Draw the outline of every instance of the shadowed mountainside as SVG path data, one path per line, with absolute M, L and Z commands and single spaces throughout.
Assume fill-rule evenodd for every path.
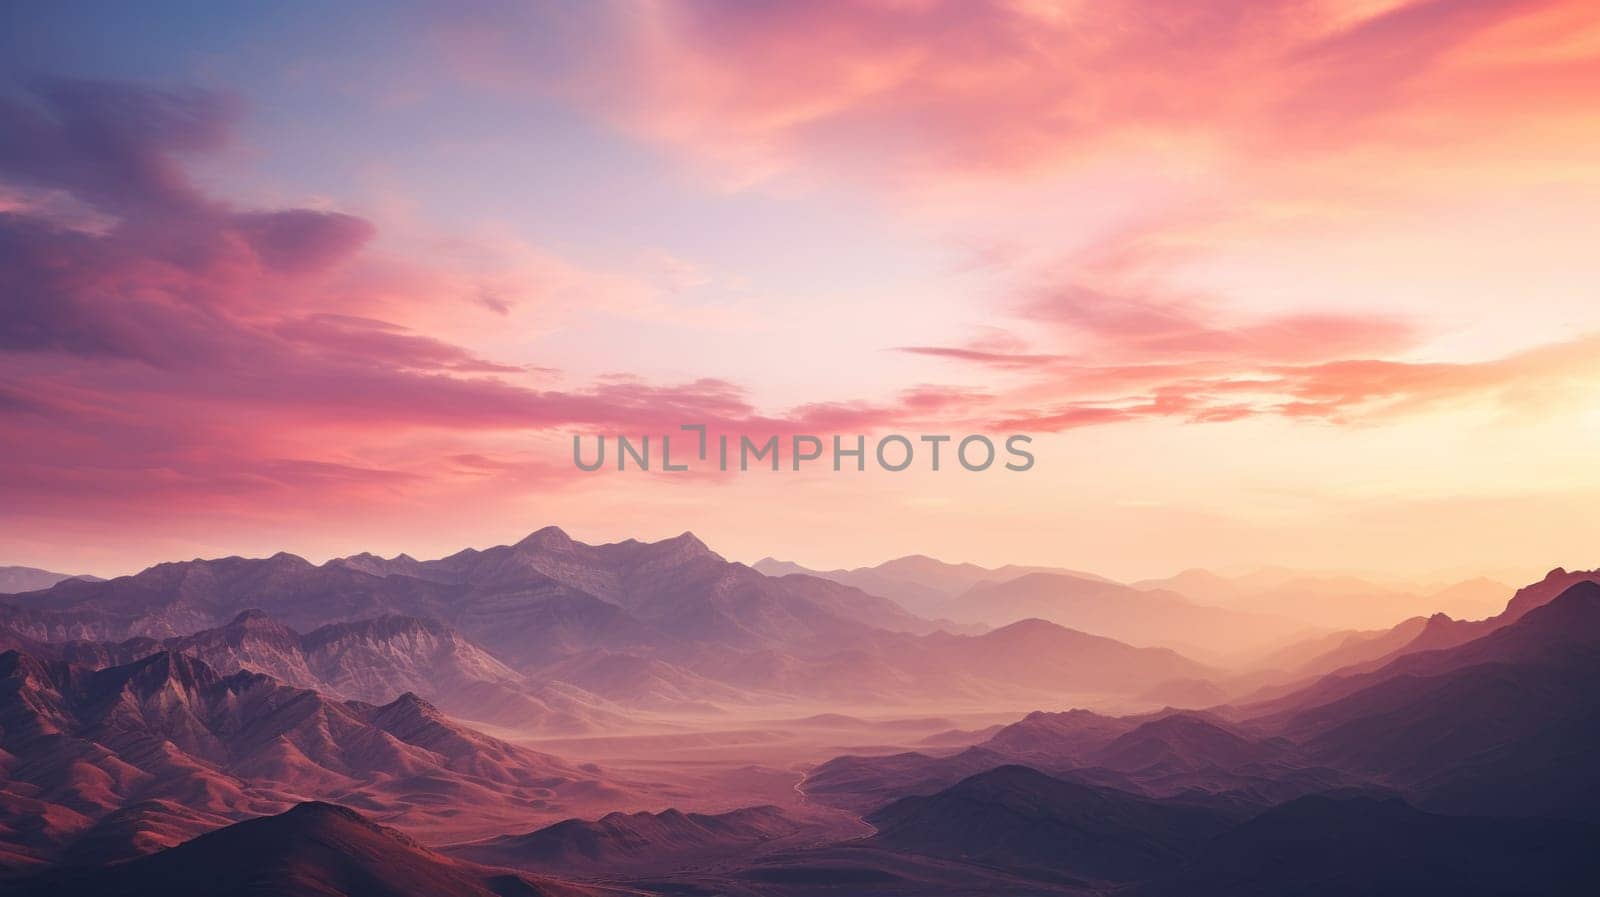
M 1181 871 L 1130 892 L 1141 897 L 1283 897 L 1287 895 L 1372 895 L 1376 897 L 1487 897 L 1514 894 L 1560 895 L 1585 893 L 1600 876 L 1600 856 L 1592 848 L 1600 839 L 1600 826 L 1565 821 L 1443 816 L 1420 812 L 1394 797 L 1346 793 L 1303 797 L 1274 809 L 1210 841 Z
M 450 855 L 486 864 L 578 876 L 613 875 L 624 870 L 634 874 L 644 871 L 670 871 L 688 864 L 735 856 L 748 856 L 764 846 L 771 847 L 806 829 L 807 825 L 786 815 L 778 807 L 759 806 L 715 814 L 685 813 L 672 808 L 658 813 L 612 813 L 594 821 L 570 819 L 527 834 L 505 836 L 449 848 Z
M 375 824 L 347 807 L 308 801 L 278 815 L 249 820 L 212 832 L 166 851 L 107 868 L 66 869 L 12 885 L 16 895 L 95 894 L 104 897 L 168 897 L 203 893 L 212 897 L 245 897 L 249 895 L 295 895 L 299 897 L 577 897 L 597 893 L 581 887 L 477 867 L 436 854 L 395 830 Z
M 1023 766 L 1007 765 L 976 775 L 931 796 L 903 798 L 866 817 L 878 830 L 872 841 L 903 850 L 980 862 L 1008 868 L 1043 869 L 1093 881 L 1126 882 L 1167 873 L 1195 853 L 1206 840 L 1230 827 L 1230 819 L 1214 810 L 1146 799 L 1129 793 L 1060 780 Z
M 285 684 L 314 690 L 339 698 L 383 704 L 408 691 L 421 695 L 454 715 L 548 733 L 579 733 L 624 723 L 623 709 L 569 685 L 536 682 L 511 669 L 454 629 L 435 620 L 395 616 L 331 624 L 302 636 L 258 610 L 246 610 L 221 627 L 170 639 L 134 638 L 115 643 L 75 641 L 60 644 L 40 643 L 0 623 L 0 647 L 16 648 L 41 658 L 65 661 L 92 669 L 122 664 L 164 651 L 176 651 L 198 658 L 221 673 L 251 670 L 269 675 Z
M 615 795 L 599 776 L 555 758 L 493 739 L 453 722 L 409 692 L 385 705 L 336 700 L 247 671 L 224 676 L 188 655 L 166 652 L 96 671 L 13 652 L 0 654 L 0 759 L 7 773 L 0 785 L 0 829 L 19 863 L 57 858 L 81 836 L 100 839 L 99 860 L 173 843 L 225 820 L 279 811 L 308 795 L 333 796 L 413 824 L 492 825 L 505 816 L 542 812 L 553 817 L 566 804 Z
M 1331 677 L 1281 701 L 1290 707 L 1254 723 L 1273 726 L 1304 744 L 1308 752 L 1327 763 L 1374 775 L 1410 794 L 1423 808 L 1490 815 L 1551 815 L 1600 821 L 1600 766 L 1592 758 L 1600 740 L 1600 709 L 1590 685 L 1600 676 L 1600 583 L 1583 581 L 1482 638 L 1452 648 L 1408 654 L 1373 672 Z

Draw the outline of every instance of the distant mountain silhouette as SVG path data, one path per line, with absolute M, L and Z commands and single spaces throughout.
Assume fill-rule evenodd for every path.
M 879 597 L 810 575 L 769 578 L 744 565 L 726 562 L 689 533 L 662 542 L 586 545 L 549 526 L 512 545 L 465 551 L 435 561 L 357 555 L 316 566 L 291 555 L 168 563 L 104 583 L 67 582 L 0 602 L 0 620 L 19 649 L 41 641 L 135 642 L 134 654 L 180 646 L 229 667 L 266 668 L 290 682 L 373 699 L 405 682 L 473 718 L 511 722 L 520 716 L 551 728 L 578 729 L 602 714 L 606 700 L 644 709 L 710 710 L 720 703 L 765 704 L 776 696 L 872 703 L 953 695 L 977 701 L 1000 694 L 1143 693 L 1168 682 L 1202 680 L 1214 672 L 1168 651 L 1141 649 L 1034 621 L 978 636 L 955 636 Z M 302 639 L 297 657 L 290 636 L 238 615 L 259 607 Z M 517 676 L 557 690 L 529 692 L 514 685 Z M 128 659 L 127 652 L 98 662 Z
M 844 755 L 822 763 L 808 773 L 801 787 L 805 794 L 820 803 L 857 813 L 870 813 L 906 796 L 934 794 L 966 778 L 1014 762 L 1011 757 L 980 746 L 968 747 L 955 754 L 939 755 L 917 752 L 870 756 Z
M 1240 576 L 1224 576 L 1202 569 L 1189 569 L 1173 577 L 1135 582 L 1135 589 L 1173 591 L 1201 603 L 1232 609 L 1290 617 L 1315 626 L 1342 629 L 1366 629 L 1389 626 L 1398 620 L 1440 612 L 1475 619 L 1492 614 L 1501 606 L 1512 589 L 1505 584 L 1480 577 L 1445 586 L 1394 586 L 1377 583 L 1357 576 L 1268 568 Z
M 947 602 L 942 615 L 957 621 L 1002 625 L 1022 619 L 1038 618 L 1138 645 L 1202 646 L 1208 651 L 1221 653 L 1260 649 L 1264 645 L 1275 644 L 1304 628 L 1304 624 L 1287 618 L 1229 610 L 1197 604 L 1177 593 L 1165 590 L 1142 590 L 1098 579 L 1043 572 L 1022 575 L 1003 582 L 978 584 Z
M 103 581 L 98 577 L 82 574 L 65 574 L 36 568 L 21 566 L 0 566 L 0 594 L 7 594 L 33 591 L 48 588 L 59 582 L 71 579 L 76 579 L 94 582 Z
M 1517 590 L 1501 612 L 1484 619 L 1452 619 L 1448 616 L 1434 615 L 1425 631 L 1396 654 L 1453 647 L 1479 638 L 1515 622 L 1531 611 L 1548 603 L 1575 585 L 1587 582 L 1600 582 L 1600 570 L 1582 571 L 1568 571 L 1560 567 L 1550 570 L 1542 580 Z
M 904 798 L 866 817 L 878 830 L 873 842 L 899 849 L 1014 868 L 1038 868 L 1094 881 L 1123 882 L 1148 878 L 1173 869 L 1194 854 L 1203 842 L 1228 828 L 1231 822 L 1218 812 L 1055 779 L 1028 767 L 1011 765 L 978 774 L 932 796 Z
M 1600 582 L 1600 571 L 1567 571 L 1556 567 L 1539 582 L 1519 589 L 1501 612 L 1480 620 L 1457 620 L 1439 612 L 1424 618 L 1407 619 L 1388 630 L 1360 633 L 1334 634 L 1343 644 L 1311 659 L 1290 679 L 1259 690 L 1239 700 L 1246 715 L 1260 717 L 1283 713 L 1309 703 L 1324 703 L 1364 687 L 1366 675 L 1382 669 L 1406 655 L 1448 649 L 1479 639 L 1517 621 L 1526 613 L 1551 601 L 1571 586 L 1585 582 Z M 1291 646 L 1267 663 L 1306 653 L 1305 645 Z
M 1043 768 L 1088 765 L 1091 756 L 1137 726 L 1135 721 L 1105 716 L 1079 709 L 1056 713 L 1036 711 L 1017 722 L 1004 727 L 982 744 L 985 748 L 1028 765 L 1044 764 Z
M 450 855 L 490 865 L 545 871 L 563 875 L 615 874 L 625 869 L 635 874 L 645 870 L 666 871 L 735 854 L 748 857 L 755 848 L 780 842 L 807 827 L 772 806 L 760 806 L 716 814 L 686 813 L 671 809 L 657 813 L 612 813 L 594 821 L 570 819 L 524 835 L 510 835 L 450 848 Z
M 1161 798 L 1181 797 L 1234 815 L 1255 812 L 1294 797 L 1363 782 L 1364 777 L 1347 774 L 1305 756 L 1299 747 L 1281 738 L 1266 739 L 1243 732 L 1217 718 L 1198 713 L 1169 711 L 1140 717 L 1109 718 L 1081 709 L 1062 713 L 1037 712 L 1000 730 L 987 740 L 950 755 L 910 752 L 885 756 L 842 756 L 819 765 L 807 777 L 804 790 L 819 802 L 859 812 L 871 811 L 901 796 L 931 794 L 973 774 L 1010 764 L 1026 765 L 1055 777 Z
M 1188 714 L 1172 714 L 1141 724 L 1092 752 L 1089 757 L 1099 765 L 1128 774 L 1163 775 L 1213 769 L 1229 770 L 1282 757 L 1287 752 L 1284 746 L 1249 739 L 1216 722 Z
M 1404 620 L 1387 629 L 1367 630 L 1342 630 L 1289 644 L 1258 661 L 1258 666 L 1270 669 L 1281 669 L 1294 679 L 1303 682 L 1308 678 L 1317 677 L 1345 668 L 1395 656 L 1418 639 L 1430 625 L 1430 618 L 1418 616 Z M 1435 617 L 1449 618 L 1437 613 Z
M 1455 648 L 1406 654 L 1378 670 L 1345 678 L 1331 677 L 1288 699 L 1298 708 L 1262 721 L 1303 742 L 1310 753 L 1329 764 L 1376 775 L 1413 795 L 1427 809 L 1504 815 L 1551 815 L 1600 820 L 1600 766 L 1593 759 L 1600 742 L 1600 702 L 1595 701 L 1592 684 L 1600 673 L 1600 584 L 1582 580 L 1545 604 L 1527 611 L 1511 624 Z
M 1031 573 L 1056 573 L 1086 580 L 1108 583 L 1112 581 L 1091 573 L 1051 567 L 1011 565 L 995 568 L 988 568 L 969 563 L 948 563 L 922 555 L 909 555 L 869 567 L 822 571 L 809 569 L 793 563 L 766 557 L 755 564 L 755 569 L 769 576 L 806 575 L 827 579 L 893 600 L 912 612 L 924 617 L 935 618 L 946 616 L 948 603 L 958 595 L 980 584 L 1002 583 Z
M 579 897 L 594 893 L 582 887 L 490 870 L 453 860 L 428 850 L 397 831 L 373 823 L 351 809 L 326 803 L 306 802 L 278 815 L 237 823 L 162 852 L 107 868 L 70 868 L 11 885 L 10 894 L 59 897 L 165 897 L 206 894 L 210 897 L 246 897 L 250 895 L 295 895 L 301 897 Z
M 73 581 L 11 599 L 19 608 L 57 612 L 50 640 L 75 637 L 113 640 L 139 635 L 167 638 L 221 625 L 243 610 L 262 607 L 290 627 L 305 632 L 330 623 L 395 614 L 440 619 L 518 664 L 549 658 L 550 638 L 527 639 L 529 624 L 543 631 L 566 616 L 566 634 L 584 648 L 600 637 L 613 645 L 666 636 L 676 641 L 739 646 L 831 636 L 864 625 L 925 632 L 933 628 L 886 600 L 807 577 L 782 583 L 722 559 L 689 534 L 656 543 L 626 542 L 590 547 L 549 526 L 510 546 L 464 551 L 440 560 L 378 567 L 369 559 L 337 559 L 319 567 L 287 553 L 264 559 L 231 558 L 162 564 L 135 575 L 99 583 Z M 602 617 L 619 609 L 627 619 L 606 623 Z M 542 607 L 553 600 L 562 610 L 555 618 Z M 46 636 L 30 629 L 23 620 L 12 624 L 29 635 Z M 70 631 L 75 621 L 97 632 Z

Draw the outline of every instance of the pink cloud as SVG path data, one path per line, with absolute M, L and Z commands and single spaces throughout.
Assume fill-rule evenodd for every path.
M 578 7 L 540 3 L 441 12 L 434 31 L 455 69 L 477 83 L 564 97 L 628 130 L 753 177 L 792 167 L 819 167 L 831 173 L 863 171 L 876 180 L 1032 169 L 1078 159 L 1122 139 L 1180 143 L 1189 138 L 1285 149 L 1344 145 L 1385 132 L 1396 113 L 1423 103 L 1462 132 L 1478 129 L 1471 73 L 1498 66 L 1506 77 L 1549 77 L 1536 63 L 1506 71 L 1493 48 L 1478 46 L 1506 22 L 1582 4 L 1549 0 L 1419 1 L 1356 16 L 1336 4 L 1285 0 L 1197 4 L 1177 0 L 1066 4 L 973 0 L 764 4 L 703 0 L 668 4 L 596 3 Z M 1483 49 L 1481 64 L 1462 66 L 1461 53 Z
M 569 428 L 629 433 L 674 431 L 684 421 L 751 430 L 874 425 L 903 411 L 859 402 L 801 408 L 789 420 L 761 415 L 738 385 L 711 378 L 664 386 L 624 376 L 563 390 L 536 386 L 551 370 L 502 363 L 370 313 L 380 292 L 395 311 L 438 299 L 404 292 L 431 289 L 440 278 L 375 275 L 363 250 L 376 229 L 356 216 L 310 209 L 242 210 L 204 194 L 187 180 L 176 154 L 214 149 L 225 141 L 234 104 L 206 93 L 153 91 L 118 85 L 50 82 L 23 101 L 0 104 L 0 178 L 66 193 L 105 216 L 89 229 L 29 205 L 0 210 L 0 288 L 10 303 L 0 331 L 0 436 L 10 448 L 0 462 L 0 484 L 49 506 L 51 501 L 223 501 L 299 492 L 361 495 L 426 488 L 431 481 L 495 471 L 523 483 L 548 479 L 548 467 L 523 461 L 499 468 L 483 452 L 462 452 L 427 471 L 429 455 L 399 449 L 409 434 L 432 432 L 455 436 Z M 510 310 L 498 296 L 478 296 L 491 312 Z
M 1600 333 L 1482 361 L 1449 363 L 1378 360 L 1347 360 L 1291 365 L 1269 364 L 1212 369 L 1208 374 L 1195 367 L 1055 367 L 1049 380 L 998 396 L 994 405 L 1024 409 L 998 414 L 998 427 L 1053 431 L 1147 418 L 1170 418 L 1193 423 L 1229 422 L 1263 414 L 1346 424 L 1372 422 L 1463 402 L 1488 401 L 1510 410 L 1547 402 L 1555 404 L 1586 388 L 1600 373 Z

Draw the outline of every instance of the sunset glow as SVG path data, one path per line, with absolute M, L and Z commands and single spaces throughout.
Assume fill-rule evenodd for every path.
M 112 576 L 171 558 L 294 551 L 316 561 L 361 550 L 426 556 L 513 540 L 550 522 L 591 543 L 693 532 L 726 557 L 750 562 L 780 545 L 812 568 L 852 567 L 915 551 L 959 562 L 1062 564 L 1133 579 L 1202 564 L 1358 569 L 1414 582 L 1488 573 L 1517 583 L 1592 554 L 1600 489 L 1600 262 L 1593 218 L 1600 199 L 1600 18 L 1582 2 L 1134 3 L 885 1 L 794 5 L 640 2 L 350 6 L 332 19 L 306 4 L 268 16 L 219 8 L 187 18 L 113 3 L 95 17 L 25 2 L 0 15 L 0 494 L 0 561 Z M 573 434 L 656 435 L 695 422 L 756 433 L 1032 433 L 1036 467 L 1026 472 L 583 473 L 570 462 Z

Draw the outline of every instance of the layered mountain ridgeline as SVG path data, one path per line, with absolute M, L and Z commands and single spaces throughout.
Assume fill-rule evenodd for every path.
M 673 809 L 655 813 L 612 813 L 592 822 L 573 818 L 526 834 L 504 836 L 446 849 L 450 855 L 479 863 L 579 877 L 668 872 L 709 861 L 739 857 L 747 860 L 761 851 L 788 847 L 825 837 L 826 831 L 816 824 L 799 821 L 773 806 L 757 806 L 716 814 L 686 813 Z
M 878 830 L 874 842 L 894 849 L 963 859 L 1016 870 L 1042 870 L 1094 882 L 1129 882 L 1166 874 L 1197 854 L 1205 841 L 1229 828 L 1231 819 L 1216 810 L 1148 799 L 1123 791 L 1064 781 L 1023 766 L 1008 765 L 977 774 L 931 796 L 902 798 L 866 817 Z
M 64 574 L 42 569 L 22 566 L 0 566 L 0 594 L 11 594 L 45 589 L 65 580 L 76 579 L 94 582 L 103 581 L 100 578 L 84 574 Z
M 1278 897 L 1285 895 L 1413 897 L 1417 895 L 1575 895 L 1589 892 L 1600 873 L 1600 855 L 1593 850 L 1600 826 L 1571 820 L 1439 815 L 1418 810 L 1396 796 L 1370 790 L 1341 790 L 1294 799 L 1246 819 L 1178 799 L 1154 800 L 1116 790 L 1063 781 L 1021 766 L 1005 766 L 971 777 L 935 795 L 902 799 L 867 817 L 879 830 L 869 844 L 1002 869 L 1054 883 L 1069 882 L 1090 892 L 1153 897 Z
M 1425 809 L 1473 814 L 1547 815 L 1600 821 L 1600 712 L 1592 685 L 1600 675 L 1600 583 L 1581 581 L 1546 604 L 1523 612 L 1513 623 L 1454 648 L 1410 653 L 1373 672 L 1331 677 L 1277 702 L 1273 712 L 1251 723 L 1285 733 L 1321 761 L 1377 777 L 1401 789 Z
M 1305 630 L 1307 624 L 1287 617 L 1237 611 L 1199 604 L 1169 590 L 1142 590 L 1100 579 L 1059 573 L 1033 572 L 995 583 L 980 583 L 945 603 L 941 613 L 955 621 L 1001 625 L 1021 619 L 1038 618 L 1138 645 L 1169 645 L 1187 653 L 1222 655 L 1261 650 L 1265 646 L 1275 645 Z
M 552 526 L 515 544 L 479 551 L 470 549 L 437 561 L 379 564 L 369 558 L 337 559 L 319 567 L 287 553 L 264 559 L 233 558 L 160 564 L 136 575 L 99 583 L 71 581 L 9 599 L 21 609 L 57 612 L 57 616 L 17 621 L 26 634 L 50 641 L 76 637 L 113 641 L 133 636 L 172 637 L 223 624 L 241 611 L 258 606 L 297 630 L 308 631 L 329 623 L 396 614 L 442 619 L 519 665 L 540 662 L 603 639 L 614 645 L 671 643 L 743 645 L 836 637 L 862 625 L 921 632 L 932 628 L 888 601 L 823 581 L 778 582 L 718 557 L 690 534 L 651 544 L 632 542 L 595 546 L 579 544 Z M 529 639 L 527 635 L 553 629 L 558 637 Z
M 802 575 L 823 578 L 891 599 L 916 614 L 931 618 L 944 617 L 946 605 L 953 599 L 976 586 L 1005 582 L 1031 573 L 1054 573 L 1081 579 L 1108 583 L 1112 581 L 1091 573 L 1052 567 L 1010 565 L 988 568 L 969 563 L 948 563 L 922 555 L 910 555 L 869 567 L 820 571 L 768 557 L 753 565 L 755 569 L 770 576 Z
M 395 616 L 326 625 L 303 636 L 258 610 L 246 610 L 225 625 L 186 636 L 161 639 L 142 637 L 116 642 L 38 642 L 0 622 L 0 648 L 14 648 L 44 659 L 62 660 L 92 669 L 121 664 L 164 651 L 185 652 L 224 674 L 246 669 L 267 674 L 287 685 L 315 689 L 329 696 L 385 704 L 405 692 L 415 692 L 456 716 L 552 734 L 582 733 L 624 724 L 624 711 L 599 697 L 561 683 L 537 682 L 511 669 L 457 631 L 435 620 Z
M 1596 871 L 1590 848 L 1600 816 L 1600 704 L 1591 685 L 1600 675 L 1600 584 L 1582 580 L 1481 638 L 1451 648 L 1405 654 L 1371 672 L 1331 676 L 1276 702 L 1271 714 L 1168 713 L 1111 719 L 1084 711 L 1033 714 L 976 746 L 952 753 L 839 758 L 812 770 L 803 787 L 811 799 L 865 814 L 876 825 L 912 826 L 902 846 L 1007 865 L 1049 863 L 1049 844 L 1032 851 L 1024 833 L 985 840 L 1017 819 L 1052 820 L 1051 811 L 1028 802 L 1043 793 L 1087 788 L 1204 810 L 1241 825 L 1162 873 L 1136 872 L 1154 894 L 1575 893 Z M 1067 782 L 1048 786 L 1014 770 L 1006 775 L 1026 783 L 977 808 L 970 784 L 1012 763 Z M 1089 877 L 1089 869 L 1057 867 L 1059 871 Z
M 1479 638 L 1439 650 L 1414 650 L 1357 671 L 1338 672 L 1262 706 L 1111 716 L 1082 710 L 1031 714 L 968 747 L 836 759 L 810 770 L 789 809 L 754 808 L 727 814 L 610 812 L 629 798 L 608 789 L 609 777 L 499 742 L 452 722 L 412 695 L 385 704 L 339 701 L 253 673 L 222 675 L 186 655 L 163 652 L 98 671 L 11 654 L 0 658 L 3 837 L 9 865 L 55 859 L 91 866 L 161 847 L 246 816 L 280 811 L 307 794 L 336 799 L 415 831 L 458 834 L 457 857 L 524 871 L 494 873 L 435 857 L 490 889 L 561 886 L 525 879 L 540 872 L 598 880 L 626 891 L 748 894 L 1255 894 L 1580 893 L 1593 881 L 1599 704 L 1588 686 L 1600 671 L 1600 586 L 1580 579 L 1559 593 L 1544 589 Z M 702 688 L 746 664 L 770 682 L 808 674 L 828 663 L 839 678 L 923 675 L 934 683 L 1013 684 L 1069 678 L 1103 689 L 1109 677 L 1157 679 L 1193 672 L 1184 657 L 1031 621 L 976 637 L 870 629 L 860 641 L 818 658 L 759 648 L 693 671 L 647 653 L 573 654 L 561 662 L 665 691 Z M 247 614 L 237 638 L 202 632 L 191 648 L 250 656 L 287 637 L 268 620 Z M 827 815 L 831 806 L 865 817 L 853 833 L 806 831 L 797 813 Z M 117 884 L 102 872 L 56 873 L 54 894 Z M 369 874 L 312 864 L 337 895 Z M 837 716 L 801 719 L 796 726 L 854 731 L 857 721 Z M 264 870 L 269 893 L 303 893 Z M 154 859 L 126 864 L 132 884 Z M 107 646 L 52 645 L 56 651 L 105 651 Z M 949 728 L 940 718 L 917 732 Z M 982 665 L 990 678 L 965 678 Z
M 1512 587 L 1483 577 L 1444 585 L 1387 585 L 1347 574 L 1315 574 L 1280 568 L 1265 568 L 1242 576 L 1224 576 L 1202 569 L 1186 570 L 1172 577 L 1134 582 L 1133 588 L 1175 592 L 1199 603 L 1233 610 L 1287 616 L 1321 628 L 1364 629 L 1390 625 L 1394 620 L 1442 612 L 1458 617 L 1477 619 L 1499 611 Z
M 1021 765 L 1082 783 L 1116 788 L 1137 795 L 1156 798 L 1185 797 L 1228 812 L 1256 811 L 1297 796 L 1367 781 L 1315 761 L 1286 739 L 1258 737 L 1214 716 L 1188 712 L 1168 712 L 1140 717 L 1110 718 L 1081 709 L 1058 713 L 1036 712 L 976 745 L 951 753 L 910 752 L 885 756 L 843 756 L 819 765 L 808 774 L 803 787 L 808 796 L 824 804 L 867 814 L 901 797 L 930 795 L 972 775 L 1004 765 Z
M 1321 575 L 1271 568 L 1240 576 L 1225 576 L 1202 569 L 1186 570 L 1176 576 L 1124 584 L 1093 573 L 1056 567 L 1010 565 L 988 568 L 968 563 L 952 564 L 915 554 L 870 567 L 820 571 L 768 557 L 753 566 L 769 576 L 805 575 L 825 578 L 891 599 L 921 616 L 1002 625 L 1030 616 L 1140 644 L 1202 644 L 1212 650 L 1224 650 L 1234 640 L 1242 647 L 1259 646 L 1268 640 L 1229 635 L 1224 621 L 1231 619 L 1261 634 L 1288 630 L 1288 621 L 1316 629 L 1388 626 L 1398 619 L 1441 612 L 1475 620 L 1501 609 L 1512 588 L 1484 577 L 1441 586 L 1390 586 L 1348 575 Z M 1122 632 L 1091 625 L 1088 614 L 1115 612 L 1119 602 L 1138 603 L 1129 591 L 1154 593 L 1153 606 L 1175 607 L 1207 625 L 1203 636 L 1223 635 L 1224 645 L 1206 644 L 1206 638 L 1176 638 L 1159 630 L 1152 640 L 1137 628 Z M 1148 622 L 1134 617 L 1112 622 L 1133 627 Z M 1033 576 L 1031 584 L 1017 582 Z
M 102 862 L 174 843 L 225 821 L 280 811 L 309 795 L 333 797 L 416 829 L 489 832 L 531 816 L 559 817 L 571 807 L 621 800 L 621 794 L 598 772 L 500 741 L 459 725 L 411 693 L 383 705 L 338 700 L 249 671 L 223 675 L 188 655 L 164 651 L 124 665 L 95 670 L 9 651 L 0 655 L 0 826 L 13 864 L 52 861 L 87 843 L 78 853 Z
M 101 897 L 167 897 L 204 894 L 210 897 L 246 897 L 250 895 L 315 895 L 322 897 L 584 897 L 601 893 L 566 883 L 475 866 L 437 854 L 395 830 L 377 824 L 346 807 L 308 801 L 277 815 L 237 823 L 160 853 L 111 866 L 70 867 L 6 885 L 16 897 L 86 895 Z
M 1546 605 L 1576 585 L 1600 582 L 1600 571 L 1568 571 L 1556 567 L 1540 581 L 1518 590 L 1501 612 L 1478 621 L 1455 620 L 1443 614 L 1403 621 L 1388 630 L 1343 634 L 1343 640 L 1336 643 L 1324 641 L 1289 646 L 1268 662 L 1283 661 L 1298 655 L 1302 658 L 1298 675 L 1287 677 L 1289 681 L 1256 690 L 1235 701 L 1245 716 L 1266 716 L 1304 704 L 1308 694 L 1330 699 L 1352 683 L 1361 681 L 1358 677 L 1379 671 L 1408 655 L 1453 648 L 1484 637 L 1517 622 L 1530 611 Z
M 1499 612 L 1476 620 L 1455 619 L 1443 612 L 1409 618 L 1387 628 L 1371 630 L 1344 630 L 1294 642 L 1255 660 L 1250 671 L 1217 680 L 1213 683 L 1232 695 L 1232 701 L 1260 714 L 1275 706 L 1291 706 L 1293 700 L 1275 703 L 1332 673 L 1344 678 L 1379 670 L 1403 655 L 1453 647 L 1482 637 L 1511 624 L 1531 610 L 1544 605 L 1575 584 L 1600 581 L 1600 571 L 1568 571 L 1556 567 L 1540 581 L 1518 590 Z M 1479 579 L 1462 585 L 1481 590 L 1500 587 L 1497 583 Z
M 1085 895 L 1080 887 L 1060 886 L 996 869 L 860 844 L 781 852 L 635 881 L 587 885 L 520 870 L 486 867 L 429 850 L 404 835 L 342 806 L 310 801 L 278 815 L 241 822 L 160 853 L 123 863 L 63 868 L 6 883 L 6 893 L 26 897 L 163 897 L 204 894 L 208 897 L 560 897 L 591 897 L 660 894 L 796 897 L 819 894 L 868 894 L 907 897 L 947 894 L 1032 897 L 1049 894 Z
M 744 565 L 726 562 L 689 534 L 656 543 L 624 542 L 590 547 L 548 527 L 511 546 L 464 551 L 436 561 L 358 555 L 316 566 L 292 555 L 171 563 L 103 583 L 70 582 L 0 601 L 0 622 L 9 627 L 14 646 L 31 650 L 37 642 L 168 640 L 227 626 L 249 608 L 264 608 L 285 626 L 331 641 L 344 637 L 373 648 L 332 678 L 316 670 L 274 669 L 292 681 L 370 695 L 390 673 L 406 677 L 390 639 L 323 628 L 360 622 L 370 632 L 379 618 L 398 616 L 447 624 L 430 638 L 456 655 L 442 675 L 461 665 L 474 667 L 473 687 L 482 691 L 467 715 L 501 721 L 521 712 L 505 694 L 489 694 L 508 668 L 515 676 L 638 708 L 699 710 L 735 702 L 757 707 L 792 698 L 860 703 L 936 699 L 986 700 L 1001 695 L 1020 700 L 1096 692 L 1157 700 L 1165 683 L 1205 679 L 1215 672 L 1169 651 L 1141 649 L 1032 620 L 979 636 L 953 635 L 879 597 L 814 576 L 767 577 Z M 528 707 L 535 719 L 574 710 L 543 694 L 534 695 L 551 708 Z M 505 703 L 503 715 L 488 717 L 482 707 Z M 361 683 L 369 663 L 386 672 Z M 417 669 L 421 681 L 438 678 L 433 668 Z M 234 657 L 240 667 L 255 668 L 246 657 Z M 316 651 L 302 643 L 309 665 Z M 483 658 L 465 656 L 481 645 Z

